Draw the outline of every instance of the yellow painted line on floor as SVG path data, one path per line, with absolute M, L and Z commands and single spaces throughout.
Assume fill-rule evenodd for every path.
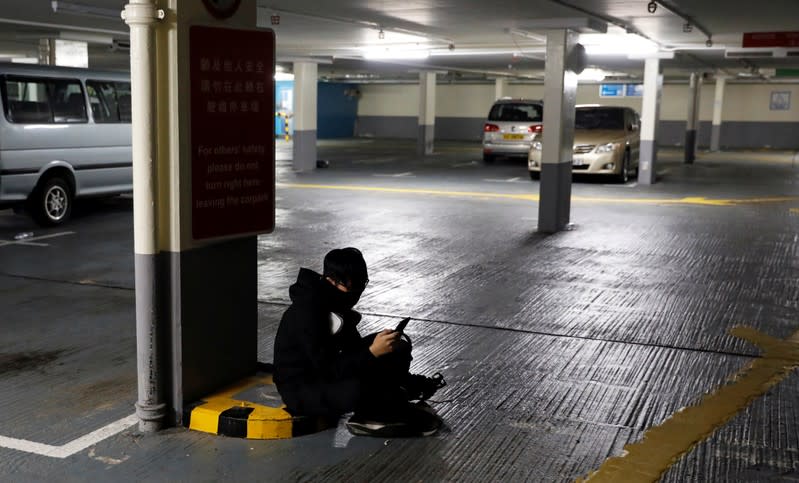
M 399 188 L 352 185 L 336 185 L 285 183 L 277 183 L 278 188 L 335 190 L 408 194 L 418 194 L 436 196 L 463 197 L 485 199 L 507 199 L 539 202 L 539 195 L 535 194 L 492 193 L 488 192 L 458 191 L 411 188 Z M 670 198 L 644 198 L 622 197 L 615 198 L 572 196 L 571 200 L 575 202 L 596 203 L 642 204 L 663 204 L 722 206 L 734 206 L 748 204 L 780 203 L 798 201 L 799 197 L 775 197 L 740 199 L 709 199 L 701 197 Z
M 753 343 L 763 351 L 762 358 L 755 360 L 736 374 L 732 380 L 712 393 L 705 395 L 696 405 L 681 409 L 661 424 L 647 430 L 640 441 L 626 446 L 623 456 L 608 458 L 598 470 L 579 481 L 594 482 L 656 482 L 664 472 L 682 456 L 745 408 L 750 402 L 766 393 L 769 389 L 787 377 L 799 364 L 799 331 L 783 341 L 747 327 L 736 327 L 731 330 L 731 334 Z

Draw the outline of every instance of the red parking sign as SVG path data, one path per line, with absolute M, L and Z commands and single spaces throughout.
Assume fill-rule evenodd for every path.
M 274 229 L 275 207 L 274 116 L 274 66 L 275 38 L 272 30 L 239 30 L 200 26 L 190 28 L 190 118 L 192 193 L 192 233 L 195 240 L 243 234 L 269 233 Z

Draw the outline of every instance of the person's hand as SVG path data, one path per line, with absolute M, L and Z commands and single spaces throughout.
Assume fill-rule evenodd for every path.
M 369 348 L 370 352 L 376 357 L 378 357 L 393 352 L 399 343 L 401 334 L 392 330 L 386 329 L 376 335 L 372 343 Z

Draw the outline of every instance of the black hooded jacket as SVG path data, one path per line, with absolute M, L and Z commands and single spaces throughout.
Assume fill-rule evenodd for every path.
M 361 318 L 360 313 L 351 310 L 339 315 L 343 318 L 343 325 L 337 333 L 333 334 L 331 328 L 331 304 L 327 296 L 329 288 L 321 284 L 327 284 L 334 288 L 317 273 L 301 267 L 296 281 L 290 288 L 291 305 L 283 315 L 276 336 L 274 350 L 274 381 L 285 400 L 287 392 L 304 393 L 305 389 L 358 378 L 376 361 L 356 328 Z

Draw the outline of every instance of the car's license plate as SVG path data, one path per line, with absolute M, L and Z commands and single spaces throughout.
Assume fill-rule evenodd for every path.
M 504 134 L 503 137 L 504 140 L 522 140 L 524 139 L 524 135 L 522 134 Z
M 575 166 L 581 166 L 585 164 L 583 160 L 580 158 L 573 158 L 572 163 Z

